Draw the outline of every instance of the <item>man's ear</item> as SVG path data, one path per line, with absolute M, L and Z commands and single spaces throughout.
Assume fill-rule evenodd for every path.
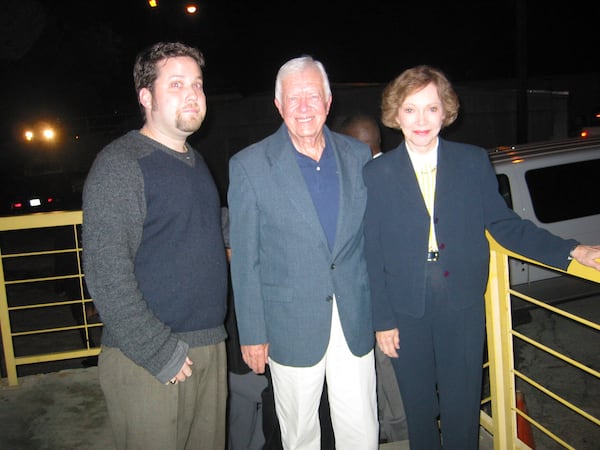
M 138 98 L 140 105 L 147 109 L 151 109 L 152 107 L 152 94 L 149 89 L 145 88 L 142 88 L 139 93 Z
M 281 105 L 277 98 L 274 98 L 274 102 L 275 106 L 280 114 L 281 117 L 283 117 Z

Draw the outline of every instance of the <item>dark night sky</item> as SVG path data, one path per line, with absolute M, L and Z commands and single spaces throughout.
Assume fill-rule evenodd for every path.
M 201 10 L 195 17 L 185 16 L 181 0 L 159 0 L 159 10 L 150 10 L 146 0 L 94 1 L 66 0 L 4 0 L 0 9 L 0 65 L 2 72 L 2 118 L 13 118 L 35 110 L 65 115 L 94 115 L 136 106 L 130 73 L 136 51 L 158 40 L 179 40 L 198 46 L 208 59 L 205 73 L 207 94 L 236 91 L 243 94 L 271 90 L 278 67 L 289 58 L 303 54 L 311 54 L 324 63 L 332 82 L 387 82 L 406 68 L 423 62 L 440 67 L 455 82 L 516 77 L 518 21 L 528 30 L 520 48 L 527 50 L 527 75 L 535 76 L 599 71 L 597 23 L 600 12 L 600 2 L 571 1 L 554 8 L 546 2 L 529 0 L 523 13 L 517 13 L 517 1 L 495 1 L 487 0 L 408 2 L 397 0 L 370 0 L 363 3 L 337 0 L 303 1 L 196 0 Z

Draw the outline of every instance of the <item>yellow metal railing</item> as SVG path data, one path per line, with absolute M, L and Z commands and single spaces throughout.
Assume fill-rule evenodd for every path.
M 600 331 L 600 324 L 590 321 L 540 300 L 524 294 L 510 286 L 508 258 L 513 258 L 543 267 L 548 267 L 502 248 L 493 238 L 488 235 L 491 249 L 490 260 L 490 276 L 486 296 L 486 309 L 488 360 L 484 366 L 489 374 L 490 396 L 482 401 L 481 424 L 493 437 L 494 450 L 519 449 L 527 449 L 531 443 L 523 442 L 520 438 L 517 424 L 519 420 L 531 429 L 537 430 L 562 447 L 569 449 L 574 448 L 535 418 L 535 411 L 524 411 L 517 406 L 517 382 L 525 384 L 544 393 L 549 402 L 557 401 L 582 418 L 600 427 L 600 419 L 588 413 L 551 390 L 541 382 L 516 369 L 514 363 L 513 343 L 518 339 L 554 357 L 563 363 L 577 368 L 590 376 L 591 380 L 600 379 L 600 373 L 585 364 L 559 352 L 516 331 L 512 323 L 512 302 L 514 298 L 558 314 L 592 330 Z M 596 283 L 600 283 L 600 273 L 573 261 L 565 273 Z M 491 415 L 486 412 L 485 405 L 491 409 Z
M 82 219 L 82 211 L 33 214 L 0 218 L 0 325 L 8 385 L 13 386 L 18 384 L 17 367 L 23 365 L 94 356 L 99 353 L 100 347 L 93 344 L 91 336 L 93 329 L 103 326 L 99 320 L 92 321 L 88 312 L 92 306 L 92 300 L 86 292 L 81 260 L 80 230 Z M 55 342 L 58 335 L 62 338 L 60 348 L 48 348 L 48 342 Z
M 0 217 L 0 324 L 8 384 L 13 386 L 18 384 L 17 367 L 21 365 L 93 356 L 99 353 L 100 347 L 91 344 L 90 333 L 102 325 L 101 321 L 89 322 L 85 309 L 93 304 L 86 291 L 81 261 L 80 231 L 82 220 L 82 211 L 37 214 L 17 217 Z M 508 258 L 512 257 L 533 264 L 537 263 L 507 251 L 488 236 L 491 246 L 489 283 L 486 295 L 487 347 L 488 360 L 483 366 L 489 378 L 489 397 L 482 400 L 481 425 L 492 436 L 495 450 L 526 449 L 529 445 L 519 439 L 517 419 L 523 420 L 565 448 L 573 448 L 536 419 L 536 411 L 525 412 L 518 408 L 516 399 L 518 383 L 525 383 L 542 392 L 553 401 L 559 401 L 572 411 L 600 428 L 600 420 L 553 392 L 537 380 L 515 368 L 513 346 L 516 338 L 550 354 L 565 364 L 572 365 L 592 377 L 599 378 L 599 373 L 585 364 L 544 345 L 513 329 L 511 301 L 515 298 L 564 316 L 596 331 L 600 330 L 600 325 L 567 312 L 516 290 L 510 284 Z M 33 354 L 15 353 L 19 339 L 47 336 L 62 332 L 79 332 L 82 338 L 75 341 L 72 348 L 58 349 L 53 347 L 40 349 Z M 27 315 L 42 317 L 58 308 L 79 309 L 80 322 L 73 323 L 32 327 Z M 566 273 L 600 284 L 600 273 L 573 262 Z M 58 282 L 74 283 L 76 292 L 68 296 L 37 287 Z M 75 263 L 65 271 L 56 270 L 56 260 L 64 256 L 73 257 Z M 54 231 L 60 231 L 69 238 L 49 239 Z M 27 232 L 37 232 L 33 239 L 19 234 Z M 37 258 L 45 258 L 45 262 L 29 263 Z

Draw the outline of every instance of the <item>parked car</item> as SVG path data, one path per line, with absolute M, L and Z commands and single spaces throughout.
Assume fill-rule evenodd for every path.
M 46 195 L 30 194 L 32 195 L 17 196 L 10 201 L 10 211 L 14 213 L 26 213 L 46 211 L 56 210 L 62 202 L 60 198 L 50 194 Z
M 600 169 L 600 136 L 595 137 L 578 138 L 550 141 L 489 149 L 489 155 L 498 177 L 500 191 L 509 206 L 522 217 L 529 220 L 559 236 L 576 239 L 585 244 L 600 244 L 600 205 L 598 184 Z M 555 277 L 558 273 L 510 259 L 511 284 L 520 284 Z
M 77 184 L 73 176 L 65 173 L 50 173 L 52 174 L 32 175 L 28 176 L 14 175 L 3 179 L 1 197 L 2 201 L 0 215 L 12 215 L 63 210 L 75 210 L 81 208 L 81 190 L 76 189 Z

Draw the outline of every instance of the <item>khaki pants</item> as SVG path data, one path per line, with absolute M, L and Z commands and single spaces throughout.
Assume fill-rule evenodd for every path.
M 134 363 L 117 348 L 103 347 L 99 357 L 98 365 L 100 382 L 106 401 L 116 447 L 117 449 L 172 450 L 221 450 L 225 448 L 225 436 L 227 381 L 225 343 L 188 349 L 188 355 L 193 362 L 192 376 L 182 383 L 164 385 L 148 372 Z

